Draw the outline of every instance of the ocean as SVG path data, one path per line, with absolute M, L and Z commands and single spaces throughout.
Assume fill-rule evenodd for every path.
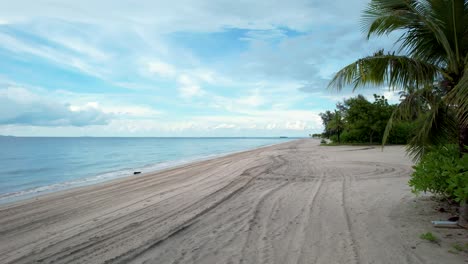
M 0 203 L 6 203 L 31 197 L 41 194 L 65 189 L 77 186 L 87 185 L 121 177 L 129 176 L 138 177 L 133 175 L 133 171 L 151 172 L 187 163 L 250 149 L 262 146 L 275 144 L 291 140 L 291 138 L 111 138 L 89 137 L 70 138 L 26 137 L 0 137 Z

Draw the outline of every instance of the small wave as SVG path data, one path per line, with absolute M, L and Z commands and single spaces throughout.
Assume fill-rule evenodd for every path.
M 63 190 L 75 187 L 93 184 L 112 179 L 131 175 L 134 170 L 119 170 L 121 171 L 111 172 L 105 173 L 90 177 L 63 182 L 59 183 L 55 183 L 50 185 L 36 187 L 24 190 L 13 192 L 8 193 L 0 194 L 0 203 L 5 203 L 32 197 L 40 194 Z
M 208 155 L 187 159 L 162 162 L 154 164 L 150 164 L 137 168 L 127 168 L 116 171 L 109 172 L 98 174 L 94 176 L 53 184 L 31 188 L 24 190 L 0 194 L 0 204 L 11 202 L 36 196 L 40 194 L 50 193 L 52 192 L 69 189 L 75 187 L 84 186 L 124 177 L 133 176 L 133 171 L 140 171 L 144 173 L 150 173 L 186 164 L 197 161 L 213 158 L 219 155 Z
M 114 179 L 133 176 L 133 172 L 138 171 L 142 172 L 143 174 L 147 173 L 151 173 L 199 161 L 207 160 L 232 154 L 251 150 L 256 148 L 265 147 L 282 143 L 284 142 L 277 142 L 235 151 L 212 154 L 202 155 L 188 158 L 149 164 L 140 167 L 132 168 L 126 168 L 116 171 L 102 173 L 89 177 L 69 181 L 31 188 L 24 190 L 0 194 L 0 204 L 3 204 L 34 197 L 41 194 L 49 193 L 69 189 L 75 187 L 90 185 Z

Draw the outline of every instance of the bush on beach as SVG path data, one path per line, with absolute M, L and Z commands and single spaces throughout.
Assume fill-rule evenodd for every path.
M 448 199 L 451 199 L 460 202 L 468 199 L 468 155 L 459 156 L 458 146 L 454 144 L 451 144 L 432 148 L 422 157 L 418 164 L 414 166 L 414 172 L 409 183 L 414 193 L 429 192 L 440 195 Z

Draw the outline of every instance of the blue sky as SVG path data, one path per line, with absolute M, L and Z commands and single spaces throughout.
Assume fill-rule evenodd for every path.
M 322 1 L 152 1 L 148 0 L 132 1 L 89 0 L 73 1 L 62 0 L 10 1 L 0 0 L 0 134 L 24 136 L 303 136 L 322 131 L 319 113 L 333 108 L 336 102 L 353 95 L 350 91 L 333 92 L 326 89 L 329 80 L 340 68 L 360 57 L 368 55 L 381 48 L 392 50 L 394 39 L 388 37 L 367 40 L 360 28 L 360 15 L 367 2 L 358 0 Z M 396 100 L 396 96 L 384 88 L 380 89 L 359 90 L 365 95 L 384 94 L 392 100 Z

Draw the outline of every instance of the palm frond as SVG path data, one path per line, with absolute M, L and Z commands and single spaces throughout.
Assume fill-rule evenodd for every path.
M 431 88 L 427 87 L 420 89 L 416 89 L 413 87 L 407 87 L 405 92 L 402 93 L 402 98 L 387 123 L 384 133 L 382 143 L 382 149 L 386 143 L 391 131 L 393 127 L 393 123 L 399 121 L 410 121 L 414 120 L 428 109 L 428 103 L 425 97 L 430 93 L 428 93 Z
M 393 127 L 393 124 L 396 118 L 397 118 L 399 108 L 398 110 L 398 108 L 394 110 L 394 111 L 390 117 L 388 121 L 383 135 L 382 144 L 382 150 L 387 142 L 388 138 Z
M 451 72 L 458 73 L 460 66 L 460 54 L 466 54 L 461 51 L 461 48 L 467 49 L 464 45 L 468 43 L 463 41 L 465 34 L 465 29 L 468 24 L 464 23 L 464 0 L 439 1 L 423 0 L 372 0 L 367 9 L 364 11 L 362 19 L 362 27 L 367 33 L 368 38 L 372 35 L 377 35 L 388 34 L 394 32 L 402 32 L 398 42 L 400 46 L 399 52 L 404 52 L 415 58 L 440 66 L 449 68 Z
M 414 160 L 419 160 L 431 146 L 436 146 L 449 143 L 457 143 L 457 135 L 458 131 L 457 126 L 457 121 L 456 114 L 439 96 L 435 95 L 427 99 L 431 105 L 424 114 L 419 115 L 419 117 L 416 121 L 415 136 L 408 141 L 407 150 Z
M 392 89 L 402 89 L 406 92 L 406 96 L 387 123 L 383 144 L 385 143 L 395 121 L 400 119 L 411 118 L 416 126 L 415 136 L 409 142 L 408 150 L 416 158 L 420 157 L 428 147 L 444 143 L 454 143 L 459 136 L 459 130 L 468 127 L 468 0 L 371 0 L 362 17 L 362 25 L 368 36 L 395 33 L 400 36 L 397 42 L 400 46 L 397 52 L 405 55 L 385 54 L 381 51 L 373 55 L 356 61 L 348 65 L 336 74 L 330 83 L 329 88 L 341 89 L 351 84 L 355 89 L 360 86 L 373 85 L 387 85 Z M 434 86 L 436 79 L 438 84 Z
M 451 105 L 456 109 L 457 115 L 461 125 L 468 126 L 468 66 L 465 70 L 463 75 L 458 83 L 449 93 L 446 98 L 446 102 Z
M 457 120 L 456 115 L 452 108 L 443 100 L 440 89 L 433 86 L 427 86 L 421 89 L 414 89 L 414 87 L 408 87 L 403 99 L 394 111 L 390 119 L 387 124 L 384 134 L 382 145 L 383 148 L 389 136 L 394 123 L 401 121 L 411 121 L 415 125 L 413 133 L 414 135 L 408 142 L 407 150 L 414 160 L 418 160 L 431 146 L 449 143 L 455 143 L 457 136 Z
M 372 56 L 366 57 L 350 64 L 345 67 L 336 74 L 329 84 L 328 88 L 335 88 L 339 90 L 348 85 L 353 85 L 354 89 L 360 86 L 373 85 L 389 85 L 392 89 L 404 87 L 419 87 L 432 84 L 436 77 L 440 75 L 440 69 L 432 64 L 405 56 L 399 56 L 391 54 L 384 55 L 382 50 Z
M 380 35 L 388 34 L 396 30 L 404 28 L 410 21 L 414 19 L 414 15 L 409 8 L 407 1 L 401 0 L 372 0 L 369 4 L 367 9 L 363 12 L 362 19 L 362 29 L 366 32 L 369 39 L 372 34 Z

